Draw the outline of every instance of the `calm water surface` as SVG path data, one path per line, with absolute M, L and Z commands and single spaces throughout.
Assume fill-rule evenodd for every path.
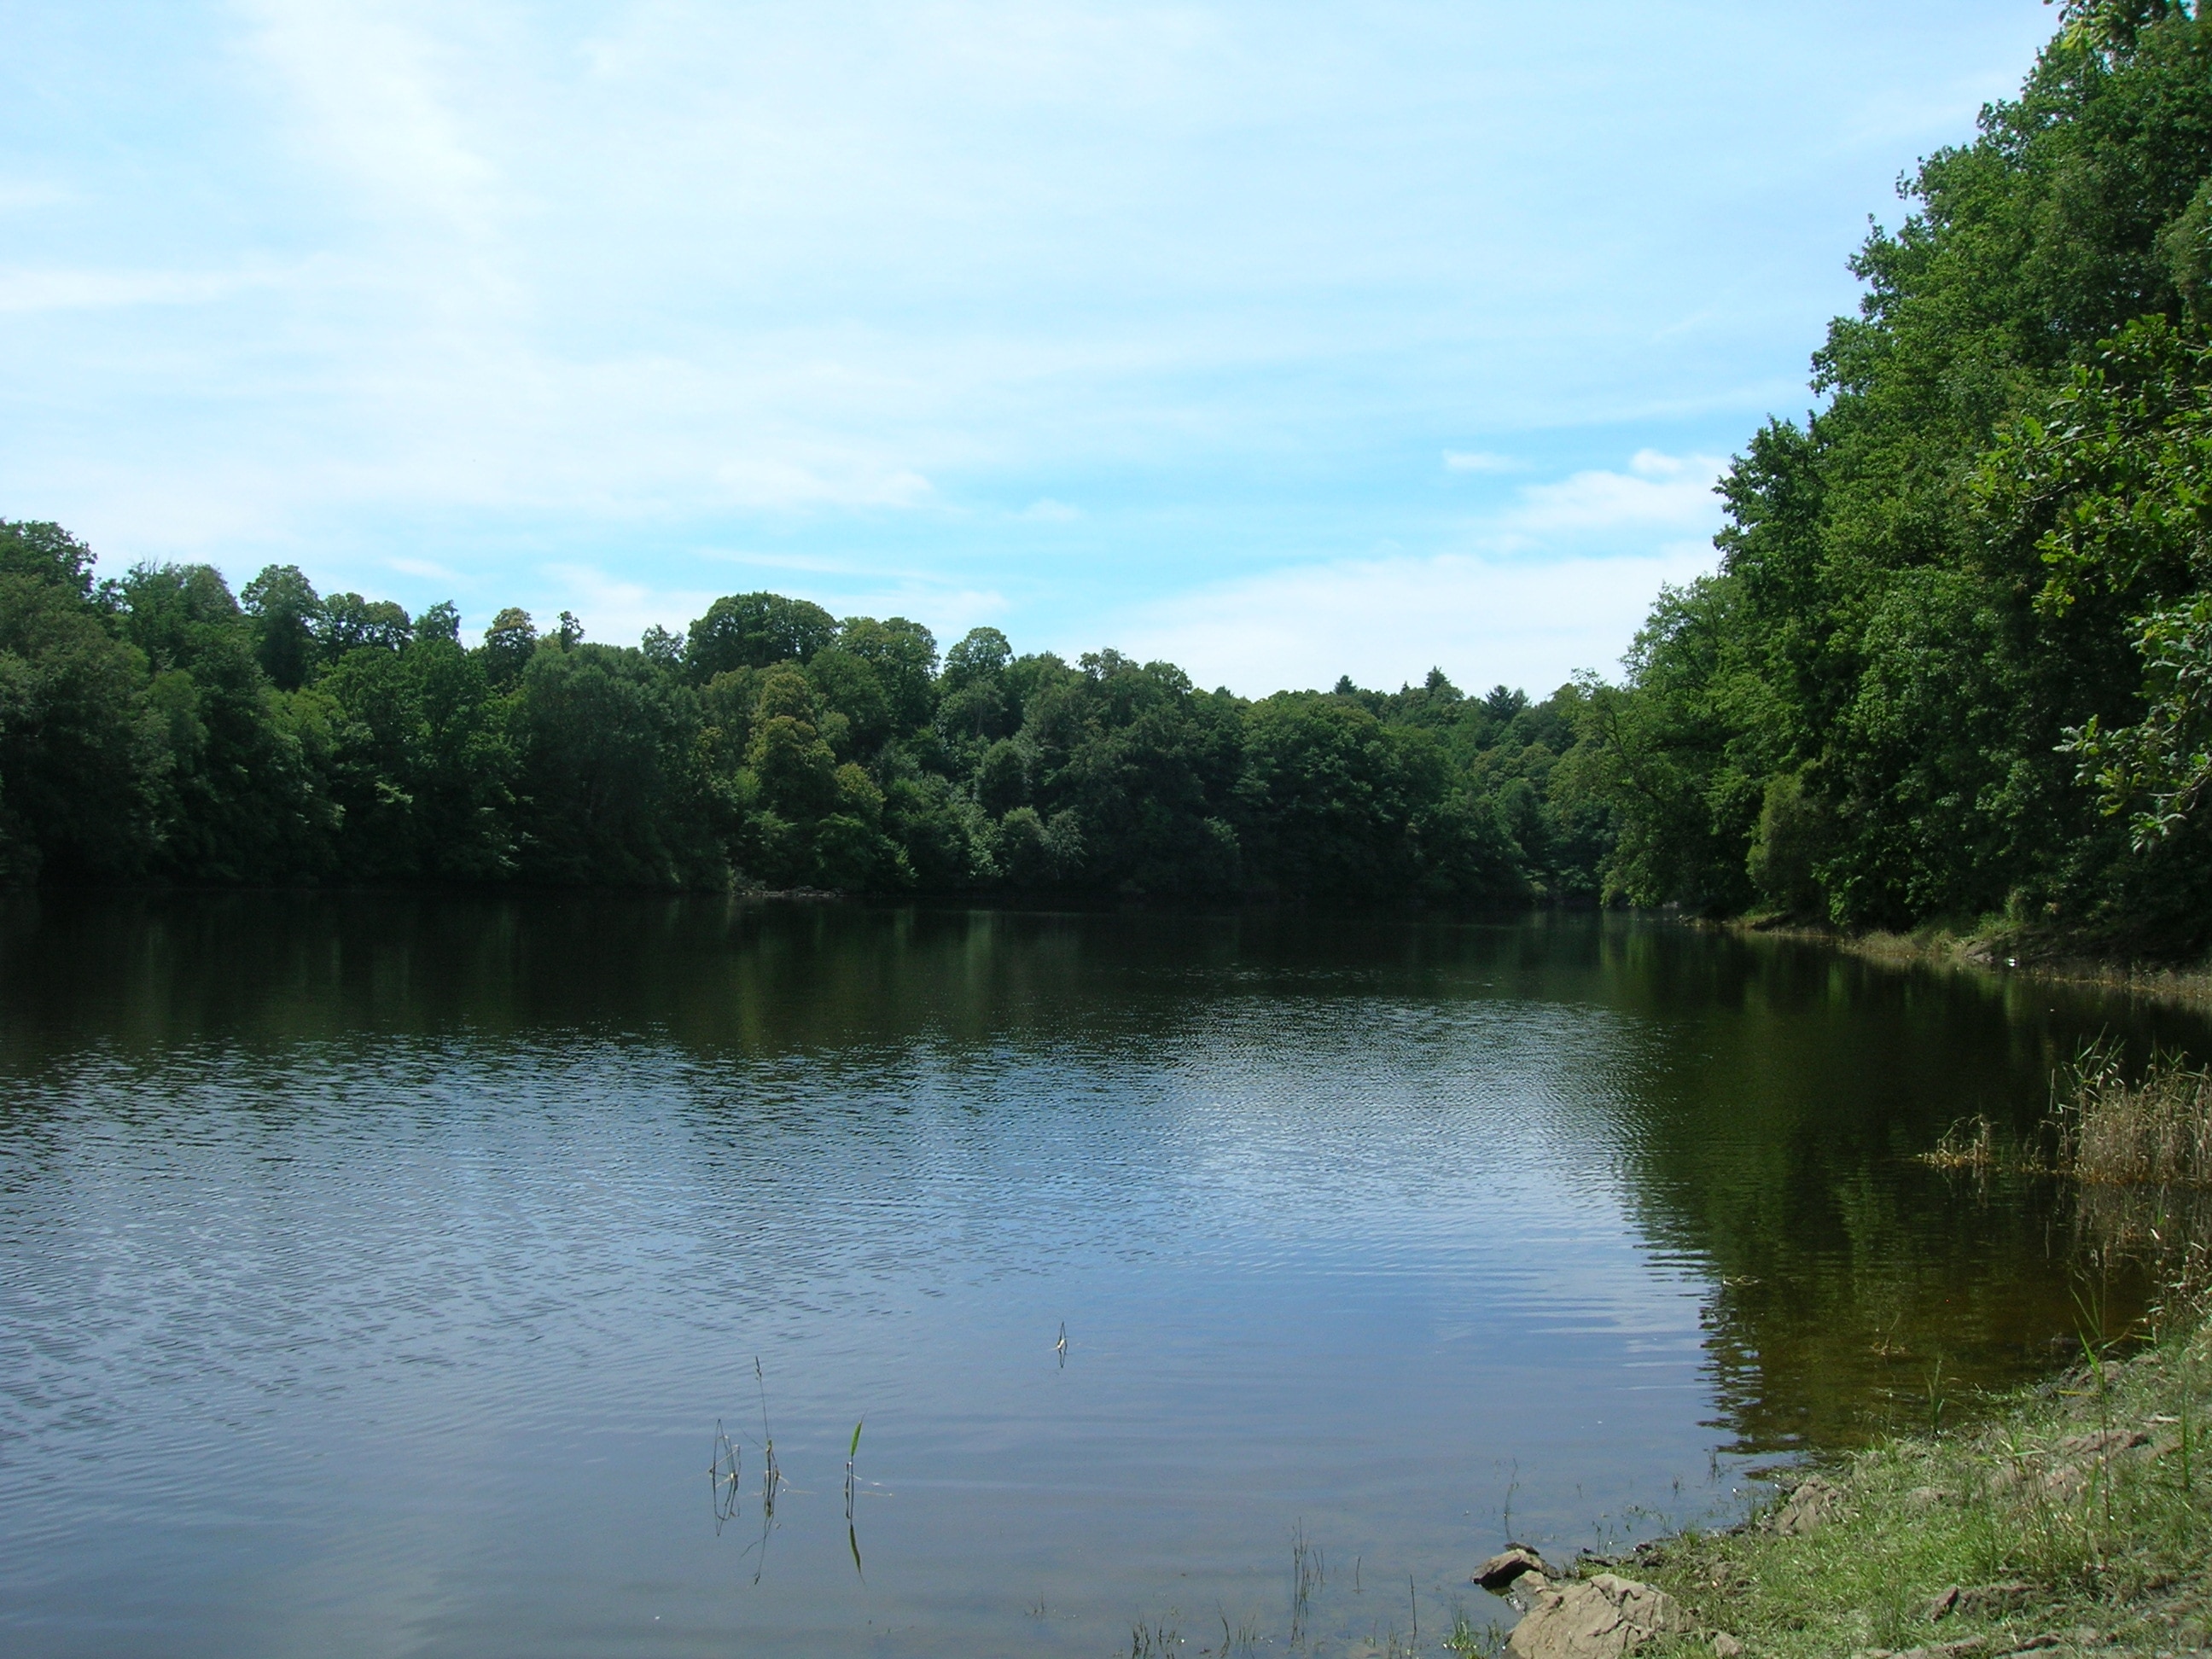
M 1962 1115 L 2032 1121 L 2054 1064 L 2096 1031 L 2212 1050 L 2197 1023 L 2084 994 L 1611 918 L 1468 925 L 1142 914 L 1073 915 L 561 898 L 516 902 L 249 897 L 14 902 L 0 908 L 0 1646 L 13 1655 L 1109 1655 L 1142 1623 L 1218 1650 L 1224 1625 L 1279 1651 L 1293 1637 L 1291 1537 L 1300 1528 L 1326 1573 L 1294 1633 L 1324 1653 L 1394 1632 L 1437 1651 L 1457 1600 L 1479 1624 L 1503 1612 L 1465 1578 L 1509 1531 L 1572 1552 L 1740 1506 L 1758 1467 L 1947 1408 L 2050 1364 L 2083 1315 L 2124 1323 L 2140 1287 L 2087 1255 L 2058 1195 L 2036 1187 L 1962 1188 L 1909 1161 Z M 708 1473 L 719 1423 L 742 1461 L 719 1507 Z M 766 1440 L 785 1482 L 763 1516 Z M 844 1461 L 864 1415 L 849 1528 Z

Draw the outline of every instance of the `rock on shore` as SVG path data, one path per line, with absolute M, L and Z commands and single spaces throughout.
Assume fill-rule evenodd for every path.
M 1686 1631 L 1690 1625 L 1672 1597 L 1649 1585 L 1602 1572 L 1585 1581 L 1545 1585 L 1536 1592 L 1533 1606 L 1511 1632 L 1507 1647 L 1519 1659 L 1620 1659 L 1661 1634 Z

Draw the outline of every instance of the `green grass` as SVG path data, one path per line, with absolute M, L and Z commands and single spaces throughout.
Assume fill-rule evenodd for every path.
M 2205 1466 L 2206 1425 L 2212 1420 L 2212 1328 L 2201 1324 L 2123 1363 L 2084 1366 L 2063 1384 L 2023 1395 L 1972 1428 L 1898 1437 L 1824 1472 L 1844 1492 L 1843 1512 L 1803 1535 L 1779 1535 L 1761 1518 L 1727 1534 L 1685 1534 L 1644 1547 L 1618 1569 L 1674 1594 L 1699 1628 L 1698 1636 L 1671 1638 L 1657 1651 L 1710 1655 L 1712 1633 L 1733 1634 L 1752 1656 L 1849 1655 L 1864 1649 L 1907 1650 L 1981 1638 L 1991 1656 L 2032 1645 L 2173 1653 L 2212 1643 L 2212 1480 Z M 1942 1591 L 2017 1585 L 2011 1595 L 1967 1601 L 1937 1622 L 1928 1609 Z M 2082 1449 L 2084 1435 L 2142 1434 L 2143 1444 L 2102 1457 Z

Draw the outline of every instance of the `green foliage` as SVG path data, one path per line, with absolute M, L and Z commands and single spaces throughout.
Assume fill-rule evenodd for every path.
M 934 708 L 933 682 L 938 667 L 935 639 L 927 627 L 896 616 L 882 622 L 866 617 L 848 617 L 840 624 L 837 644 L 842 652 L 868 665 L 887 704 L 890 727 L 902 735 L 928 724 Z
M 495 690 L 506 690 L 518 682 L 538 647 L 538 635 L 530 614 L 510 606 L 499 611 L 483 637 L 482 660 L 488 682 Z
M 705 615 L 690 624 L 684 655 L 693 683 L 703 683 L 718 674 L 743 667 L 763 668 L 789 659 L 805 664 L 835 639 L 837 627 L 828 612 L 816 605 L 769 592 L 755 592 L 717 599 Z
M 1801 917 L 1820 917 L 1823 906 L 1817 871 L 1828 845 L 1828 826 L 1817 791 L 1808 795 L 1802 773 L 1779 773 L 1768 780 L 1747 861 L 1747 873 L 1768 902 L 1782 912 Z
M 512 697 L 509 731 L 519 756 L 516 871 L 538 883 L 718 885 L 726 879 L 725 853 L 717 838 L 712 795 L 698 768 L 699 699 L 635 650 L 579 643 L 564 647 L 550 641 L 532 653 Z
M 762 592 L 720 598 L 682 635 L 654 628 L 635 651 L 592 645 L 568 612 L 542 637 L 527 612 L 503 610 L 471 650 L 449 605 L 422 616 L 349 592 L 323 598 L 295 567 L 264 569 L 236 603 L 211 568 L 150 565 L 95 585 L 90 550 L 54 525 L 0 523 L 0 879 L 493 880 L 1072 892 L 1466 908 L 1545 899 L 1771 910 L 1859 927 L 2003 915 L 2179 951 L 2212 939 L 2212 22 L 2174 0 L 2073 0 L 2017 99 L 1985 108 L 1974 143 L 1930 155 L 1907 182 L 1905 222 L 1870 234 L 1853 262 L 1867 291 L 1813 358 L 1820 410 L 1754 433 L 1724 479 L 1719 571 L 1658 597 L 1618 685 L 1578 681 L 1540 701 L 1504 685 L 1470 698 L 1434 671 L 1419 685 L 1240 699 L 1115 653 L 1018 655 L 997 629 L 973 629 L 939 658 L 930 631 Z
M 84 564 L 69 556 L 76 544 L 58 544 L 59 559 L 9 558 L 23 548 L 0 526 L 0 882 L 130 878 L 141 873 L 155 853 L 158 795 L 167 757 L 151 710 L 144 655 L 114 635 L 106 618 L 88 603 Z
M 2212 1345 L 2200 1327 L 2175 1332 L 2124 1364 L 2094 1351 L 2062 1386 L 2002 1401 L 1985 1421 L 1960 1431 L 1943 1430 L 1940 1382 L 1930 1376 L 1925 1429 L 1893 1435 L 1821 1473 L 1818 1500 L 1800 1500 L 1790 1525 L 1774 1511 L 1723 1533 L 1686 1532 L 1638 1550 L 1629 1571 L 1675 1597 L 1692 1629 L 1728 1632 L 1750 1650 L 1795 1659 L 1859 1649 L 1945 1645 L 2016 1652 L 2055 1644 L 2055 1632 L 2116 1654 L 2171 1653 L 2197 1633 L 2212 1492 L 2201 1480 Z M 1711 1640 L 1682 1634 L 1657 1644 L 1660 1658 L 1711 1652 Z
M 168 751 L 162 776 L 159 868 L 172 875 L 224 882 L 297 880 L 319 876 L 327 869 L 336 817 L 319 777 L 320 733 L 293 703 L 270 685 L 256 658 L 251 626 L 218 572 L 210 566 L 141 566 L 131 570 L 116 592 L 122 635 L 144 654 L 153 672 L 148 695 Z
M 352 880 L 486 880 L 513 872 L 517 855 L 514 795 L 519 761 L 504 708 L 490 699 L 482 653 L 466 653 L 453 638 L 433 634 L 395 653 L 369 647 L 342 658 L 317 684 L 317 699 L 328 708 L 330 793 L 341 811 L 337 866 Z
M 0 520 L 0 575 L 22 578 L 33 584 L 60 588 L 80 600 L 91 599 L 93 592 L 93 553 L 89 547 L 52 522 Z
M 1372 903 L 1411 892 L 1455 903 L 1503 903 L 1525 898 L 1528 887 L 1499 817 L 1455 793 L 1444 747 L 1431 729 L 1384 723 L 1350 696 L 1281 694 L 1255 706 L 1246 725 L 1245 767 L 1237 787 L 1255 872 L 1286 895 Z
M 1911 179 L 1905 223 L 1870 235 L 1853 266 L 1868 284 L 1859 315 L 1836 320 L 1814 365 L 1825 409 L 1759 431 L 1720 487 L 1729 512 L 1717 576 L 1661 597 L 1618 689 L 1595 689 L 1581 781 L 1611 806 L 1619 837 L 1605 864 L 1607 890 L 1632 901 L 1727 912 L 1758 902 L 1851 926 L 1899 927 L 1997 913 L 2186 950 L 2212 939 L 2202 860 L 2154 843 L 2195 839 L 2205 738 L 2197 611 L 2205 573 L 2208 362 L 2201 336 L 2212 185 L 2212 27 L 2179 4 L 2072 5 L 2017 100 L 1986 108 L 1975 143 L 1932 155 Z
M 306 682 L 322 655 L 320 633 L 325 612 L 313 583 L 295 566 L 265 567 L 241 592 L 242 610 L 252 619 L 256 657 L 270 682 L 281 690 L 296 690 Z
M 267 568 L 237 603 L 210 567 L 145 566 L 95 588 L 89 551 L 52 526 L 0 526 L 0 878 L 520 883 L 1083 893 L 1220 900 L 1271 894 L 1313 903 L 1474 908 L 1595 895 L 1614 815 L 1590 775 L 1589 689 L 1568 686 L 1540 704 L 1505 687 L 1470 700 L 1436 672 L 1418 689 L 1244 700 L 1195 688 L 1177 667 L 1102 650 L 1072 665 L 1050 653 L 1018 656 L 997 629 L 973 629 L 939 663 L 929 630 L 902 618 L 830 621 L 820 608 L 768 593 L 720 600 L 685 637 L 652 629 L 635 651 L 587 643 L 572 616 L 542 637 L 526 611 L 502 610 L 471 650 L 449 604 L 411 621 L 399 607 L 347 593 L 324 599 L 295 567 Z

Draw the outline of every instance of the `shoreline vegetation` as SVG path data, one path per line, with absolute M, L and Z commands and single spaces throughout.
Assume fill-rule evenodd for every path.
M 2183 1007 L 2212 1007 L 2212 957 L 2185 961 L 2144 957 L 2116 947 L 2100 954 L 2093 941 L 2060 933 L 2025 933 L 1996 918 L 1975 927 L 1933 923 L 1906 933 L 1875 929 L 1856 932 L 1805 922 L 1769 912 L 1709 924 L 1747 936 L 1790 939 L 1825 945 L 1871 961 L 1894 965 L 1923 965 L 2005 975 L 2038 982 L 2091 988 L 2141 1000 Z
M 1618 1558 L 1585 1557 L 1553 1579 L 1521 1577 L 1510 1594 L 1527 1612 L 1507 1643 L 1518 1659 L 1602 1659 L 1630 1653 L 1734 1659 L 1736 1655 L 1984 1657 L 2032 1652 L 2178 1654 L 2212 1644 L 2212 1480 L 2205 1431 L 2212 1406 L 2212 1333 L 2199 1304 L 2124 1360 L 2101 1355 L 2006 1403 L 1971 1427 L 1899 1435 L 1796 1479 L 1748 1521 L 1723 1531 L 1684 1530 Z M 1619 1585 L 1644 1588 L 1644 1597 L 1625 1598 Z
M 1657 1659 L 1838 1658 L 1984 1659 L 2028 1653 L 2174 1656 L 2212 1646 L 2212 1262 L 2202 1210 L 2212 1186 L 2212 1073 L 2164 1054 L 2130 1076 L 2116 1047 L 2091 1047 L 2054 1079 L 2052 1109 L 2029 1145 L 2006 1146 L 1986 1121 L 1959 1126 L 1920 1161 L 1972 1181 L 2007 1169 L 2059 1176 L 2075 1191 L 2078 1224 L 2098 1252 L 2130 1254 L 2154 1267 L 2166 1290 L 2136 1327 L 2108 1337 L 2094 1306 L 2082 1304 L 2076 1363 L 2063 1374 L 1960 1413 L 1933 1377 L 1923 1424 L 1784 1472 L 1774 1495 L 1733 1527 L 1682 1529 L 1616 1556 L 1587 1553 L 1560 1571 L 1521 1545 L 1483 1565 L 1474 1582 L 1504 1596 L 1523 1614 L 1504 1642 L 1515 1659 Z M 1460 1651 L 1497 1648 L 1462 1621 Z

